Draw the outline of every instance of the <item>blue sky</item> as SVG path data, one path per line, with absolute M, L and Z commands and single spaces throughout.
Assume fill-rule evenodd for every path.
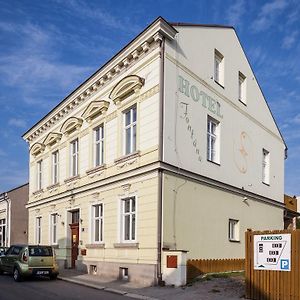
M 248 1 L 244 0 L 174 1 L 138 1 L 52 0 L 35 1 L 19 0 L 1 1 L 0 12 L 0 104 L 0 191 L 5 191 L 28 181 L 28 146 L 22 139 L 21 135 L 133 38 L 158 16 L 163 16 L 167 21 L 231 25 L 235 27 L 289 149 L 286 163 L 285 192 L 294 195 L 300 194 L 300 91 L 300 1 L 293 0 Z

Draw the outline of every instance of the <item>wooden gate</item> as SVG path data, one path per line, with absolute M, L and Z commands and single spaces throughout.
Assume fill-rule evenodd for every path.
M 300 230 L 257 231 L 248 230 L 245 235 L 246 247 L 245 267 L 246 287 L 246 298 L 258 300 L 299 300 L 300 298 Z M 254 235 L 275 234 L 285 234 L 290 232 L 291 236 L 291 271 L 256 270 L 254 270 Z

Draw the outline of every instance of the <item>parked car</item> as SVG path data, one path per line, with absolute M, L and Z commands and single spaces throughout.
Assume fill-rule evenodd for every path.
M 42 276 L 40 275 L 48 276 L 52 279 L 56 279 L 59 273 L 54 250 L 51 246 L 33 245 L 12 245 L 5 253 L 3 256 L 0 256 L 0 273 L 7 272 L 13 275 L 14 281 L 21 281 L 23 278 L 33 276 Z
M 7 247 L 0 247 L 0 256 L 3 256 L 7 250 L 9 248 Z

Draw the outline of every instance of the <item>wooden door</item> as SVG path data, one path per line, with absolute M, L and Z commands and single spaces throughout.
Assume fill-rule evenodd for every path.
M 71 264 L 72 268 L 75 268 L 75 261 L 77 260 L 78 254 L 79 236 L 79 223 L 72 223 L 74 224 L 70 224 L 71 232 Z

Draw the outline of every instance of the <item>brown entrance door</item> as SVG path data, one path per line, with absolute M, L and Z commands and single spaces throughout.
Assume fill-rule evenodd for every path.
M 71 234 L 71 258 L 72 268 L 75 268 L 75 261 L 77 260 L 78 254 L 79 236 L 79 224 L 77 223 L 72 223 L 74 224 L 70 224 Z

